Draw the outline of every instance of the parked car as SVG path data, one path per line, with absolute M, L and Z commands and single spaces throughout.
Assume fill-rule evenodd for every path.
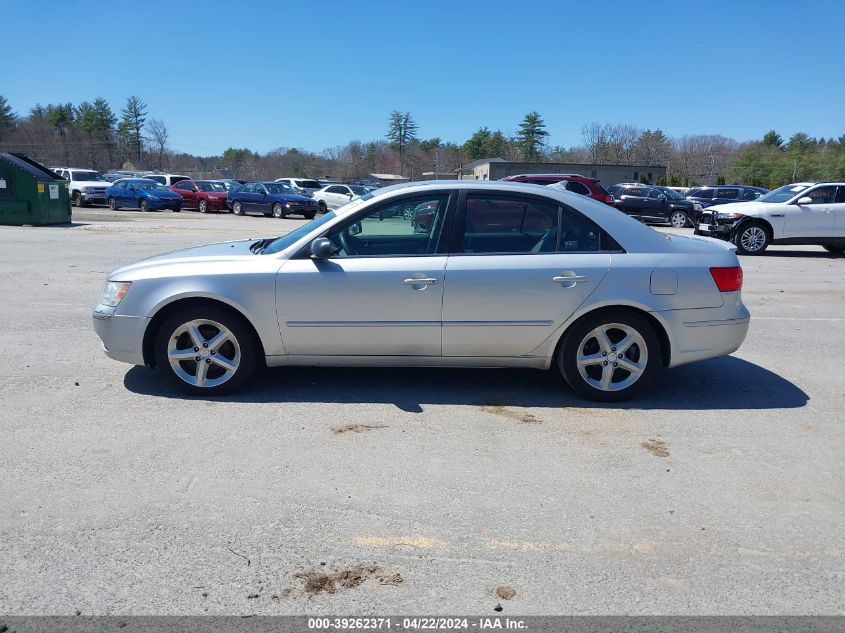
M 184 180 L 190 180 L 190 177 L 182 175 L 170 174 L 146 174 L 142 177 L 159 183 L 167 187 L 169 187 L 178 182 Z
M 174 386 L 194 395 L 217 395 L 245 385 L 259 365 L 502 366 L 558 370 L 579 395 L 600 400 L 617 402 L 644 389 L 662 369 L 731 353 L 743 343 L 751 318 L 741 299 L 742 272 L 733 246 L 712 240 L 677 234 L 670 239 L 606 205 L 572 193 L 516 183 L 443 181 L 397 185 L 378 190 L 277 238 L 241 240 L 197 247 L 149 258 L 110 273 L 92 320 L 108 357 L 137 365 L 156 365 Z M 424 209 L 431 220 L 421 233 L 395 207 Z
M 733 185 L 727 186 L 717 185 L 717 186 L 692 187 L 686 194 L 686 198 L 698 203 L 704 208 L 715 205 L 747 201 L 755 201 L 770 190 L 758 187 L 739 185 Z
M 275 180 L 278 182 L 283 182 L 293 187 L 300 189 L 310 196 L 314 193 L 322 188 L 322 186 L 318 181 L 313 179 L 293 178 L 280 178 Z
M 179 194 L 183 200 L 183 208 L 193 208 L 203 213 L 210 211 L 228 211 L 227 203 L 228 193 L 223 183 L 215 181 L 203 180 L 196 181 L 190 180 L 181 180 L 169 188 Z
M 665 188 L 667 188 L 672 190 L 681 195 L 685 197 L 690 189 L 690 187 L 674 186 L 669 186 Z
M 549 186 L 559 184 L 567 190 L 577 194 L 588 196 L 594 199 L 612 206 L 613 202 L 612 196 L 600 183 L 598 179 L 590 178 L 577 174 L 520 174 L 499 179 L 506 182 L 519 182 Z
M 238 189 L 229 192 L 227 205 L 235 215 L 241 215 L 258 212 L 266 216 L 272 216 L 278 218 L 284 218 L 291 214 L 297 214 L 309 219 L 313 218 L 319 209 L 317 203 L 306 196 L 300 194 L 292 187 L 284 183 L 274 182 L 248 182 Z
M 370 193 L 367 188 L 358 185 L 336 184 L 330 184 L 313 193 L 312 197 L 319 205 L 320 212 L 324 213 L 329 210 L 337 209 L 353 200 Z
M 741 255 L 760 255 L 772 244 L 807 245 L 819 245 L 833 253 L 845 253 L 845 182 L 826 182 L 822 183 L 800 182 L 781 187 L 763 195 L 752 202 L 737 203 L 712 206 L 703 211 L 695 233 L 732 241 Z
M 61 177 L 68 181 L 68 188 L 72 205 L 79 207 L 84 207 L 93 203 L 106 204 L 105 192 L 109 185 L 109 181 L 99 172 L 94 170 L 60 167 L 49 168 Z
M 175 212 L 180 212 L 183 202 L 182 197 L 156 181 L 139 178 L 130 178 L 116 181 L 107 188 L 105 194 L 108 205 L 113 211 L 125 207 L 138 208 L 143 211 L 170 209 Z
M 238 189 L 248 181 L 244 181 L 236 179 L 214 179 L 207 182 L 215 182 L 219 183 L 223 185 L 227 192 L 232 191 Z
M 676 228 L 682 228 L 688 226 L 693 226 L 701 210 L 701 205 L 685 199 L 679 194 L 667 188 L 637 183 L 621 183 L 610 187 L 609 191 L 613 197 L 615 207 L 624 213 L 642 221 L 668 223 Z

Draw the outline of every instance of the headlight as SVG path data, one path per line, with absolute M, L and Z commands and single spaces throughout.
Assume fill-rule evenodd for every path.
M 290 202 L 288 202 L 284 205 L 289 208 L 292 206 L 292 203 Z
M 704 208 L 703 207 L 702 205 L 698 203 L 694 203 L 693 206 L 694 211 L 700 211 Z
M 721 220 L 736 220 L 744 216 L 743 214 L 730 212 L 716 212 L 714 215 L 714 219 Z
M 147 197 L 147 199 L 152 200 L 157 200 L 159 199 L 158 196 L 150 194 L 148 194 Z
M 108 281 L 104 286 L 100 300 L 100 303 L 107 306 L 114 307 L 118 306 L 128 291 L 131 285 L 131 282 L 120 282 Z

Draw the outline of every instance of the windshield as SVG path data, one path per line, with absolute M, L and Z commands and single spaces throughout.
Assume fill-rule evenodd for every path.
M 283 183 L 266 183 L 265 186 L 270 194 L 284 194 L 289 195 L 296 194 L 300 194 L 301 190 L 290 185 Z
M 150 191 L 169 191 L 169 189 L 163 185 L 157 182 L 149 181 L 137 181 L 137 185 L 142 189 Z
M 294 180 L 295 184 L 299 187 L 305 189 L 320 189 L 321 185 L 317 181 L 313 180 Z
M 664 187 L 658 187 L 658 189 L 670 199 L 677 200 L 682 200 L 685 198 L 677 192 L 671 189 Z
M 226 192 L 227 190 L 223 183 L 215 182 L 203 182 L 201 181 L 196 183 L 200 191 L 209 192 Z
M 809 185 L 786 185 L 761 196 L 754 201 L 759 202 L 783 203 L 791 199 L 804 190 L 808 189 Z
M 293 231 L 270 242 L 262 251 L 263 254 L 272 254 L 277 253 L 287 248 L 306 235 L 310 232 L 336 217 L 335 212 L 331 211 L 322 216 L 303 225 Z
M 100 181 L 109 182 L 103 175 L 96 171 L 71 171 L 73 180 L 78 181 Z
M 362 186 L 349 185 L 349 187 L 355 195 L 360 196 L 366 195 L 369 191 L 368 189 Z

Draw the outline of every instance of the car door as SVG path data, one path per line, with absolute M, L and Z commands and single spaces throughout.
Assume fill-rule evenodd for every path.
M 839 238 L 845 238 L 845 185 L 839 185 L 837 189 L 837 194 L 833 205 L 834 225 L 834 229 L 833 236 Z
M 253 204 L 252 196 L 254 195 L 255 183 L 247 183 L 235 192 L 234 196 L 236 200 L 240 201 L 242 210 L 244 212 L 250 211 L 250 205 Z
M 344 205 L 350 201 L 349 193 L 351 193 L 347 187 L 340 185 L 331 186 L 327 191 L 327 206 L 331 209 L 336 209 Z
M 334 254 L 330 258 L 316 259 L 309 256 L 308 250 L 286 262 L 277 275 L 276 301 L 283 344 L 287 354 L 317 356 L 441 356 L 441 321 L 445 270 L 447 259 L 444 227 L 454 208 L 456 197 L 446 189 L 422 194 L 411 194 L 372 205 L 327 231 L 325 236 L 332 242 Z M 423 233 L 401 214 L 404 208 L 424 208 L 431 212 L 432 221 Z
M 263 213 L 267 213 L 270 211 L 271 203 L 269 200 L 268 192 L 265 186 L 260 183 L 256 183 L 254 189 L 254 193 L 250 194 L 251 202 L 250 210 L 255 211 L 259 211 Z
M 787 206 L 786 213 L 784 238 L 821 238 L 833 236 L 834 231 L 834 204 L 837 186 L 833 185 L 821 185 L 803 192 Z M 809 197 L 811 201 L 807 204 L 798 204 L 799 200 Z
M 173 185 L 173 189 L 183 197 L 183 206 L 187 208 L 196 208 L 198 204 L 197 199 L 196 187 L 189 181 L 181 181 Z
M 644 217 L 648 215 L 650 204 L 648 200 L 648 188 L 640 186 L 631 186 L 622 188 L 621 196 L 615 202 L 616 206 L 626 214 L 638 217 Z
M 443 356 L 494 357 L 529 356 L 554 333 L 600 284 L 610 266 L 611 241 L 598 226 L 573 209 L 544 198 L 522 195 L 478 192 L 461 194 L 447 269 L 443 308 Z

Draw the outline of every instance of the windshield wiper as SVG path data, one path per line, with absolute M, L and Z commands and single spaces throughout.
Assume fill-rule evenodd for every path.
M 249 247 L 250 251 L 254 254 L 261 254 L 266 246 L 275 240 L 277 238 L 265 238 L 254 243 Z

